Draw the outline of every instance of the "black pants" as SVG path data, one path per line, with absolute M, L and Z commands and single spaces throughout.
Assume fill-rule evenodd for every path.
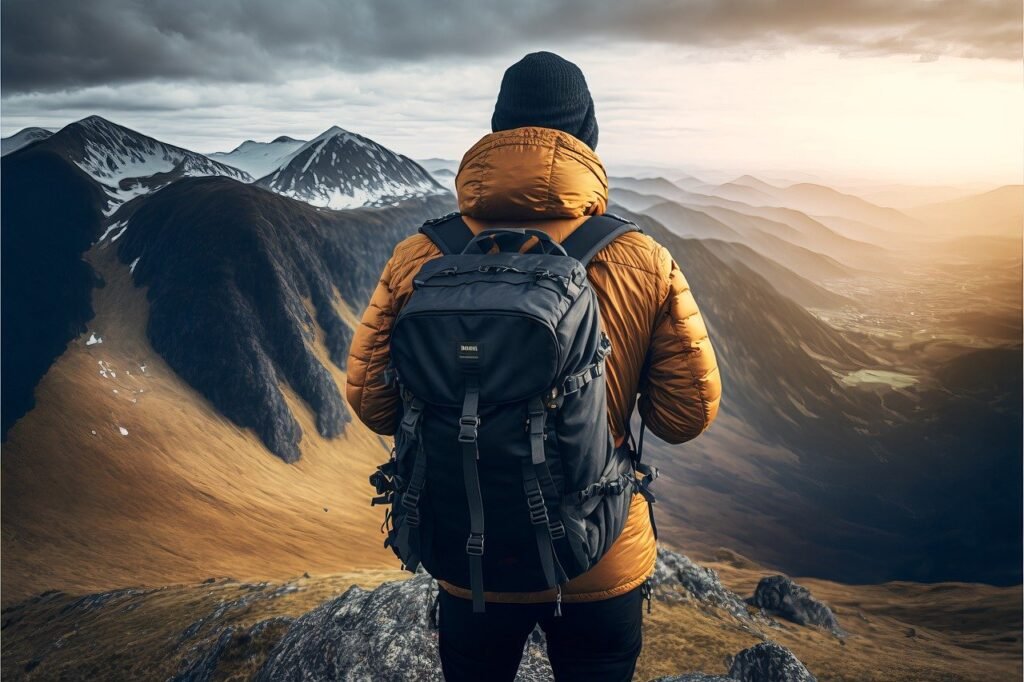
M 526 641 L 538 623 L 546 634 L 549 657 L 557 682 L 590 681 L 631 681 L 642 644 L 642 589 L 636 589 L 608 600 L 562 604 L 562 616 L 554 617 L 554 603 L 522 604 L 488 603 L 484 614 L 473 614 L 471 601 L 453 596 L 441 589 L 439 607 L 439 650 L 444 675 L 447 682 L 513 680 L 518 669 Z

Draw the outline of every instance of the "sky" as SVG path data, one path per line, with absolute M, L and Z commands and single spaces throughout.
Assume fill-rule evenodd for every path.
M 30 125 L 57 128 L 93 113 L 171 143 L 204 152 L 228 151 L 247 139 L 267 141 L 283 134 L 309 139 L 334 124 L 365 135 L 407 156 L 456 159 L 486 132 L 503 70 L 528 52 L 547 49 L 575 62 L 586 73 L 601 130 L 597 151 L 612 174 L 652 166 L 722 177 L 743 173 L 870 183 L 1022 183 L 1024 172 L 1024 75 L 1020 0 L 633 0 L 492 1 L 282 0 L 4 0 L 0 8 L 0 130 L 5 136 Z

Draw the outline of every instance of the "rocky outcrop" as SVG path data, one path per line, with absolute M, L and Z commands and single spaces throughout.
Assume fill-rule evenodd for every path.
M 397 682 L 404 680 L 442 680 L 437 648 L 435 599 L 438 587 L 428 575 L 420 574 L 408 580 L 386 583 L 371 592 L 354 586 L 343 595 L 324 604 L 296 620 L 279 644 L 272 651 L 256 679 L 263 682 L 351 679 Z M 546 657 L 543 636 L 536 630 L 528 642 L 517 680 L 523 682 L 551 680 L 551 672 Z
M 434 607 L 437 585 L 429 576 L 421 574 L 408 580 L 386 583 L 371 592 L 353 586 L 343 595 L 316 608 L 295 621 L 280 642 L 271 652 L 257 679 L 264 681 L 351 679 L 398 680 L 410 679 L 441 680 Z M 753 632 L 758 617 L 750 614 L 741 598 L 723 586 L 714 571 L 698 566 L 686 557 L 661 548 L 653 580 L 655 598 L 666 603 L 692 601 L 707 611 L 726 614 L 742 621 L 742 627 Z M 517 678 L 520 682 L 551 680 L 543 635 L 538 628 L 528 642 Z M 738 655 L 733 667 L 738 670 L 769 669 L 776 653 L 774 649 L 762 654 L 760 649 L 749 661 Z M 785 681 L 805 678 L 777 678 Z
M 815 678 L 791 651 L 776 643 L 771 641 L 761 643 L 739 652 L 735 657 L 726 676 L 707 675 L 700 673 L 659 678 L 654 682 L 817 682 Z
M 712 606 L 723 610 L 739 619 L 748 621 L 753 619 L 743 599 L 722 585 L 716 572 L 712 569 L 700 566 L 685 556 L 659 546 L 657 565 L 652 580 L 655 598 L 668 603 L 691 600 L 695 601 L 703 606 Z
M 753 595 L 747 602 L 768 612 L 801 625 L 808 625 L 824 628 L 838 636 L 843 634 L 835 616 L 829 607 L 813 597 L 808 589 L 794 582 L 788 577 L 780 575 L 766 577 L 761 579 Z

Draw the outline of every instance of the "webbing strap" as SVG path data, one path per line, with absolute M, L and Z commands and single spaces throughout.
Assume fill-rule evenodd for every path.
M 479 399 L 479 382 L 476 372 L 468 372 L 464 375 L 466 390 L 460 422 L 460 432 L 458 437 L 462 450 L 462 468 L 470 519 L 470 532 L 466 546 L 469 564 L 470 579 L 474 612 L 480 613 L 484 611 L 483 564 L 482 559 L 484 551 L 484 512 L 478 468 L 479 453 L 477 440 L 479 421 L 478 411 Z
M 524 458 L 522 462 L 524 486 L 531 523 L 534 529 L 539 556 L 547 587 L 551 588 L 555 587 L 558 581 L 555 573 L 555 559 L 549 523 L 549 518 L 543 494 L 536 473 L 534 465 Z
M 610 214 L 592 216 L 579 226 L 561 243 L 567 254 L 586 266 L 599 251 L 619 236 L 627 232 L 640 231 L 639 227 L 634 224 Z
M 419 542 L 421 535 L 417 530 L 414 538 L 412 529 L 418 529 L 420 525 L 420 497 L 425 483 L 426 465 L 426 456 L 422 441 L 420 421 L 424 404 L 418 399 L 414 398 L 408 405 L 401 424 L 405 437 L 413 440 L 416 445 L 416 453 L 409 484 L 401 497 L 401 505 L 405 510 L 396 540 L 396 544 L 406 569 L 415 572 L 420 562 Z

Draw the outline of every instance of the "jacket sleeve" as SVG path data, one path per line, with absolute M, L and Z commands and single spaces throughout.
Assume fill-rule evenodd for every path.
M 397 387 L 385 385 L 384 373 L 389 363 L 390 336 L 396 313 L 395 297 L 392 285 L 394 255 L 386 265 L 361 321 L 354 334 L 347 363 L 346 397 L 352 409 L 361 421 L 377 434 L 394 435 L 399 405 L 399 393 Z
M 715 356 L 704 321 L 686 279 L 666 249 L 659 246 L 658 262 L 660 303 L 640 385 L 639 410 L 647 426 L 656 436 L 669 443 L 681 443 L 695 438 L 709 426 L 717 414 L 721 395 L 721 380 Z

